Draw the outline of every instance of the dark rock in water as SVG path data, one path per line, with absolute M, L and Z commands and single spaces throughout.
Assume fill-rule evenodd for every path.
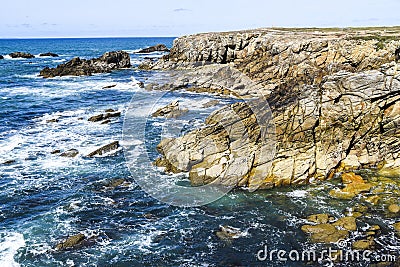
M 48 123 L 54 123 L 59 122 L 59 119 L 51 119 L 46 121 Z
M 57 154 L 61 153 L 61 150 L 57 149 L 53 151 L 52 150 L 51 154 Z
M 104 115 L 104 119 L 119 117 L 121 116 L 121 112 L 109 112 Z
M 28 59 L 30 58 L 34 58 L 35 56 L 29 53 L 21 52 L 13 52 L 15 53 L 11 53 L 9 54 L 11 58 L 24 58 Z
M 1 55 L 0 54 L 0 59 L 4 59 L 5 58 Z
M 119 148 L 119 143 L 120 142 L 116 141 L 97 149 L 86 156 L 89 157 L 100 156 L 106 153 L 110 152 Z
M 47 53 L 42 53 L 38 56 L 44 57 L 46 56 L 55 57 L 59 57 L 59 55 L 54 53 L 49 52 Z
M 4 162 L 3 161 L 2 165 L 9 165 L 17 162 L 15 161 L 17 160 L 8 160 Z
M 106 73 L 116 69 L 127 68 L 131 66 L 129 54 L 123 51 L 115 51 L 113 52 L 108 52 L 104 54 L 98 58 L 87 60 L 77 57 L 63 64 L 58 65 L 56 68 L 52 68 L 46 67 L 40 72 L 40 76 L 45 78 L 49 78 L 59 76 L 78 76 L 91 75 L 94 73 Z
M 112 190 L 120 186 L 126 186 L 130 184 L 129 182 L 122 178 L 118 178 L 120 179 L 115 179 L 110 181 L 105 184 L 104 183 L 104 188 L 107 189 Z
M 116 110 L 109 108 L 111 109 L 106 109 L 105 112 L 108 113 L 116 112 Z
M 139 51 L 138 53 L 149 53 L 158 51 L 161 52 L 169 52 L 169 49 L 163 44 L 157 44 L 157 45 L 146 48 Z
M 111 120 L 107 119 L 109 120 L 105 120 L 100 123 L 102 124 L 107 124 L 111 123 Z
M 152 114 L 153 117 L 159 117 L 172 118 L 176 118 L 188 112 L 188 110 L 186 109 L 180 109 L 178 101 L 174 101 L 172 102 L 166 106 L 157 110 L 157 111 Z
M 79 151 L 75 149 L 71 149 L 69 150 L 68 150 L 64 152 L 59 156 L 64 157 L 68 157 L 72 158 L 77 156 L 79 153 Z
M 143 82 L 139 82 L 136 84 L 140 87 L 138 88 L 144 88 L 145 86 Z
M 101 89 L 107 89 L 111 88 L 116 87 L 116 84 L 112 84 L 112 85 L 105 86 Z
M 56 250 L 66 250 L 75 248 L 81 245 L 85 239 L 86 238 L 84 234 L 78 234 L 68 238 L 64 241 L 58 244 L 57 243 Z
M 88 121 L 93 122 L 98 122 L 103 120 L 104 118 L 104 114 L 98 114 L 100 115 L 96 115 L 89 118 Z
M 108 109 L 105 114 L 101 114 L 90 117 L 87 121 L 96 122 L 107 120 L 110 118 L 114 118 L 119 117 L 121 116 L 121 112 L 114 111 L 113 109 Z

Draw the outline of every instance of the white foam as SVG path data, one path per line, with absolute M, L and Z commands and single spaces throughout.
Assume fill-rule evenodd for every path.
M 310 194 L 305 190 L 295 190 L 286 194 L 288 197 L 299 198 L 305 198 Z
M 19 233 L 13 233 L 15 232 L 8 233 L 0 232 L 0 266 L 5 267 L 16 267 L 20 266 L 14 259 L 14 257 L 17 253 L 18 249 L 25 246 L 25 241 L 23 235 Z

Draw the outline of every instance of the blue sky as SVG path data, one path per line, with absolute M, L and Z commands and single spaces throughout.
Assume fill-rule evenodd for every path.
M 100 0 L 70 0 L 66 1 L 42 0 L 13 0 L 3 2 L 1 6 L 0 25 L 0 38 L 47 37 L 85 37 L 114 36 L 178 36 L 199 32 L 224 31 L 264 27 L 316 27 L 381 26 L 400 25 L 400 17 L 398 13 L 400 9 L 400 0 L 338 0 L 334 1 L 294 0 L 278 0 L 274 1 L 262 0 L 219 0 L 153 0 L 149 1 L 123 0 L 104 1 Z

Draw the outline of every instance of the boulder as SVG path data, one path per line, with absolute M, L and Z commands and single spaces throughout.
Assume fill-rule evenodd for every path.
M 75 248 L 81 245 L 84 241 L 86 237 L 85 236 L 85 235 L 80 233 L 80 234 L 75 235 L 68 238 L 64 241 L 56 245 L 56 250 L 67 250 Z
M 35 56 L 29 53 L 23 52 L 13 52 L 15 53 L 11 53 L 8 55 L 12 58 L 23 58 L 27 59 L 34 58 Z
M 179 105 L 179 101 L 174 101 L 172 102 L 166 106 L 159 109 L 152 114 L 153 117 L 159 117 L 172 118 L 176 118 L 188 112 L 188 109 L 180 109 Z
M 62 157 L 67 157 L 71 158 L 76 157 L 79 153 L 80 152 L 76 149 L 71 149 L 66 151 L 59 155 Z
M 399 213 L 400 211 L 400 206 L 396 204 L 392 204 L 388 206 L 388 211 L 392 213 Z
M 98 122 L 103 121 L 103 122 L 109 119 L 110 118 L 114 118 L 119 117 L 121 116 L 121 112 L 115 111 L 111 109 L 106 110 L 106 113 L 102 114 L 95 115 L 90 117 L 88 120 L 88 121 L 93 122 Z
M 315 243 L 334 243 L 346 238 L 349 236 L 349 231 L 345 230 L 340 230 L 338 229 L 334 226 L 330 224 L 319 224 L 317 225 L 303 225 L 301 228 L 302 231 L 306 233 L 311 235 L 311 241 Z
M 169 49 L 163 44 L 157 44 L 157 45 L 146 48 L 139 51 L 138 53 L 144 53 L 161 52 L 169 52 Z
M 38 56 L 43 57 L 59 57 L 59 55 L 54 53 L 48 52 L 46 53 L 42 53 Z
M 47 67 L 40 72 L 40 76 L 45 78 L 49 78 L 59 76 L 78 76 L 91 75 L 95 73 L 107 73 L 117 69 L 126 68 L 131 66 L 129 54 L 123 51 L 115 51 L 113 52 L 108 52 L 104 54 L 98 58 L 87 60 L 77 57 L 65 63 L 59 65 L 55 68 L 51 68 Z
M 4 57 L 3 55 L 0 55 L 0 60 L 5 58 Z
M 224 241 L 228 241 L 228 242 L 241 237 L 245 235 L 245 233 L 240 230 L 240 229 L 232 227 L 228 225 L 221 225 L 219 231 L 216 232 L 216 236 L 220 239 Z
M 119 147 L 119 142 L 117 141 L 111 143 L 101 147 L 92 152 L 87 155 L 87 157 L 90 157 L 101 156 L 105 154 L 113 151 L 118 149 Z

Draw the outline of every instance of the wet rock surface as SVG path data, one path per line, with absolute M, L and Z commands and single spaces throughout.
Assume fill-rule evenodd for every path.
M 30 59 L 35 57 L 35 56 L 29 53 L 23 52 L 12 52 L 14 53 L 10 53 L 9 56 L 12 58 L 21 58 Z
M 131 66 L 129 53 L 122 51 L 115 51 L 111 52 L 107 52 L 98 58 L 88 60 L 77 57 L 63 64 L 59 65 L 55 68 L 51 68 L 47 67 L 40 71 L 40 76 L 46 78 L 50 78 L 58 76 L 82 76 L 91 75 L 95 73 L 105 73 L 110 72 L 113 70 L 132 67 Z
M 138 53 L 144 53 L 161 52 L 169 52 L 169 49 L 163 44 L 157 44 L 157 45 L 146 48 L 139 51 Z
M 115 141 L 111 143 L 103 146 L 95 150 L 87 155 L 87 157 L 91 158 L 92 157 L 99 156 L 103 156 L 103 155 L 114 151 L 118 149 L 119 147 L 119 141 Z

